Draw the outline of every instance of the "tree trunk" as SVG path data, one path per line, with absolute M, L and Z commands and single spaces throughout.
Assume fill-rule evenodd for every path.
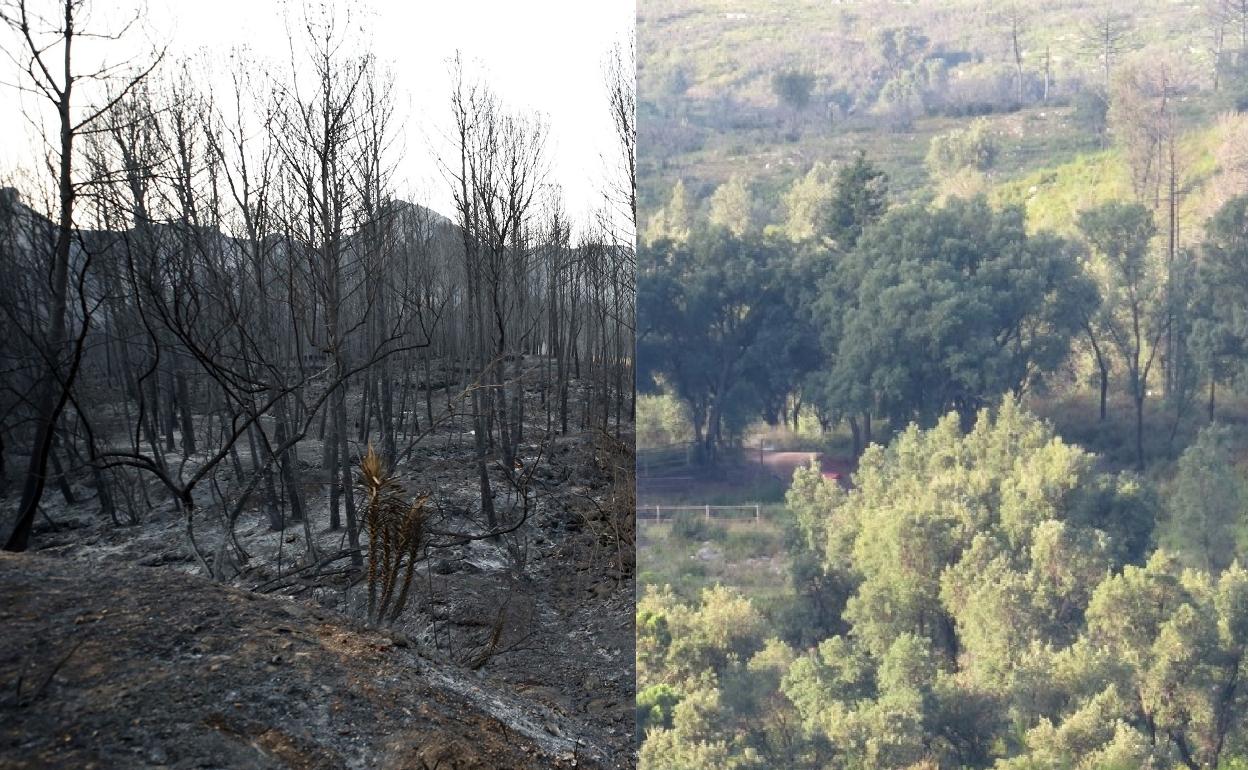
M 281 450 L 279 458 L 279 470 L 290 506 L 292 520 L 301 522 L 305 517 L 303 501 L 296 481 L 294 465 L 294 447 L 287 447 Z M 284 447 L 288 441 L 287 416 L 284 401 L 279 410 L 276 422 L 275 438 L 279 447 Z
M 432 408 L 432 383 L 430 369 L 429 353 L 425 352 L 422 356 L 424 360 L 425 382 L 425 402 L 427 414 L 427 423 L 431 431 L 434 423 Z M 447 389 L 449 393 L 449 383 Z
M 172 370 L 167 367 L 158 371 L 157 381 L 160 419 L 165 441 L 165 448 L 167 452 L 174 452 L 177 446 L 175 435 L 177 421 L 176 416 L 175 389 Z
M 1104 422 L 1107 417 L 1108 370 L 1104 365 L 1100 365 L 1100 372 L 1099 397 L 1099 421 Z
M 338 451 L 339 445 L 337 419 L 329 420 L 328 435 L 323 444 L 323 468 L 328 480 L 330 496 L 330 519 L 329 530 L 334 531 L 341 529 L 340 499 L 338 468 Z M 328 416 L 329 410 L 328 406 L 325 410 Z
M 73 505 L 78 501 L 73 493 L 68 477 L 54 446 L 49 453 L 49 459 L 54 473 L 56 477 L 59 490 L 66 504 Z
M 185 372 L 179 368 L 175 375 L 175 383 L 177 394 L 177 398 L 181 419 L 182 447 L 184 456 L 188 457 L 196 453 L 195 432 L 191 408 L 188 382 Z
M 59 212 L 55 250 L 50 282 L 52 293 L 48 316 L 48 351 L 51 370 L 43 378 L 37 399 L 37 425 L 17 513 L 1 536 L 6 551 L 26 551 L 35 515 L 45 487 L 48 459 L 57 422 L 66 400 L 65 394 L 73 381 L 60 382 L 58 368 L 65 351 L 65 321 L 68 291 L 69 259 L 73 225 L 75 190 L 71 175 L 74 132 L 70 107 L 73 79 L 70 63 L 73 34 L 73 5 L 65 3 L 64 53 L 64 87 L 57 104 L 60 129 L 59 186 Z
M 360 543 L 357 516 L 353 492 L 352 469 L 352 459 L 349 453 L 346 425 L 346 390 L 345 386 L 338 392 L 335 409 L 340 428 L 336 431 L 339 441 L 338 447 L 343 497 L 346 511 L 348 540 L 350 548 L 353 549 L 351 560 L 353 565 L 362 566 L 363 558 L 359 550 Z

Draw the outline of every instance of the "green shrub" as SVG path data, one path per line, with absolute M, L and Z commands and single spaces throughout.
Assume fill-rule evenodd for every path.
M 673 711 L 682 698 L 681 694 L 674 688 L 666 684 L 657 684 L 646 688 L 637 694 L 636 703 L 636 727 L 638 736 L 643 736 L 646 730 L 653 727 L 671 728 Z
M 724 527 L 708 521 L 703 513 L 696 511 L 681 511 L 673 520 L 671 533 L 673 537 L 691 541 L 701 541 L 722 539 L 724 535 Z
M 749 528 L 736 528 L 727 532 L 724 541 L 725 554 L 732 560 L 738 560 L 761 556 L 768 556 L 780 550 L 780 546 L 777 542 L 778 536 L 776 532 L 772 530 Z
M 925 162 L 934 177 L 948 177 L 964 169 L 972 169 L 978 171 L 986 171 L 993 167 L 999 152 L 996 136 L 990 131 L 987 120 L 981 118 L 976 120 L 968 127 L 951 131 L 935 137 L 931 140 Z

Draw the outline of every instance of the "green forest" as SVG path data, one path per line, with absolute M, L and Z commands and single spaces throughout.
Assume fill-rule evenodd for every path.
M 1225 0 L 1135 3 L 797 2 L 659 0 L 639 5 L 639 117 L 638 447 L 689 444 L 694 467 L 713 476 L 765 433 L 850 459 L 856 470 L 838 483 L 813 464 L 795 473 L 766 528 L 753 531 L 694 520 L 638 525 L 637 724 L 642 768 L 717 768 L 1090 770 L 1248 768 L 1248 157 L 1248 3 Z

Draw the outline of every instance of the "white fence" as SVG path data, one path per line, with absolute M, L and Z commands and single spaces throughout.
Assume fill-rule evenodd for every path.
M 706 520 L 749 521 L 756 523 L 761 522 L 761 505 L 723 505 L 681 506 L 654 504 L 655 505 L 638 506 L 636 510 L 637 520 L 658 523 L 672 520 L 682 512 L 693 512 Z M 741 512 L 735 514 L 727 512 Z

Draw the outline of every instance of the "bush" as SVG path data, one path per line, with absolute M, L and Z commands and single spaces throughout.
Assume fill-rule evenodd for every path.
M 1036 74 L 1029 72 L 1024 74 L 1020 104 L 1017 75 L 1012 66 L 976 64 L 960 67 L 957 78 L 949 79 L 947 87 L 941 90 L 939 99 L 933 99 L 931 106 L 939 113 L 955 117 L 1014 112 L 1024 104 L 1040 101 L 1044 94 L 1043 79 Z
M 644 736 L 646 730 L 653 727 L 671 728 L 673 711 L 682 698 L 681 694 L 674 688 L 667 684 L 657 684 L 646 688 L 637 694 L 636 703 L 636 726 L 638 736 Z
M 640 449 L 660 447 L 691 441 L 694 432 L 687 416 L 687 408 L 680 400 L 670 394 L 652 395 L 639 394 L 636 406 L 637 444 Z
M 738 560 L 769 555 L 779 549 L 777 542 L 777 536 L 774 532 L 755 529 L 736 529 L 727 532 L 724 542 L 724 550 L 729 559 Z
M 1073 110 L 1072 116 L 1075 124 L 1086 132 L 1099 136 L 1103 135 L 1107 129 L 1108 100 L 1100 90 L 1094 89 L 1085 89 L 1076 93 L 1072 100 Z
M 812 74 L 796 70 L 785 70 L 773 74 L 771 84 L 772 90 L 781 104 L 785 105 L 796 111 L 804 109 L 809 103 L 815 79 Z
M 903 131 L 909 129 L 915 118 L 922 114 L 925 108 L 921 85 L 913 73 L 907 71 L 899 74 L 887 82 L 881 90 L 874 109 L 875 114 L 885 121 L 893 131 Z
M 992 167 L 998 154 L 997 140 L 990 130 L 986 120 L 978 119 L 967 128 L 959 129 L 934 137 L 930 143 L 925 162 L 932 174 L 939 177 L 950 177 L 965 169 L 985 171 Z
M 695 511 L 683 511 L 673 518 L 671 533 L 673 537 L 694 541 L 703 541 L 721 539 L 724 533 L 723 527 L 707 521 L 703 513 Z

